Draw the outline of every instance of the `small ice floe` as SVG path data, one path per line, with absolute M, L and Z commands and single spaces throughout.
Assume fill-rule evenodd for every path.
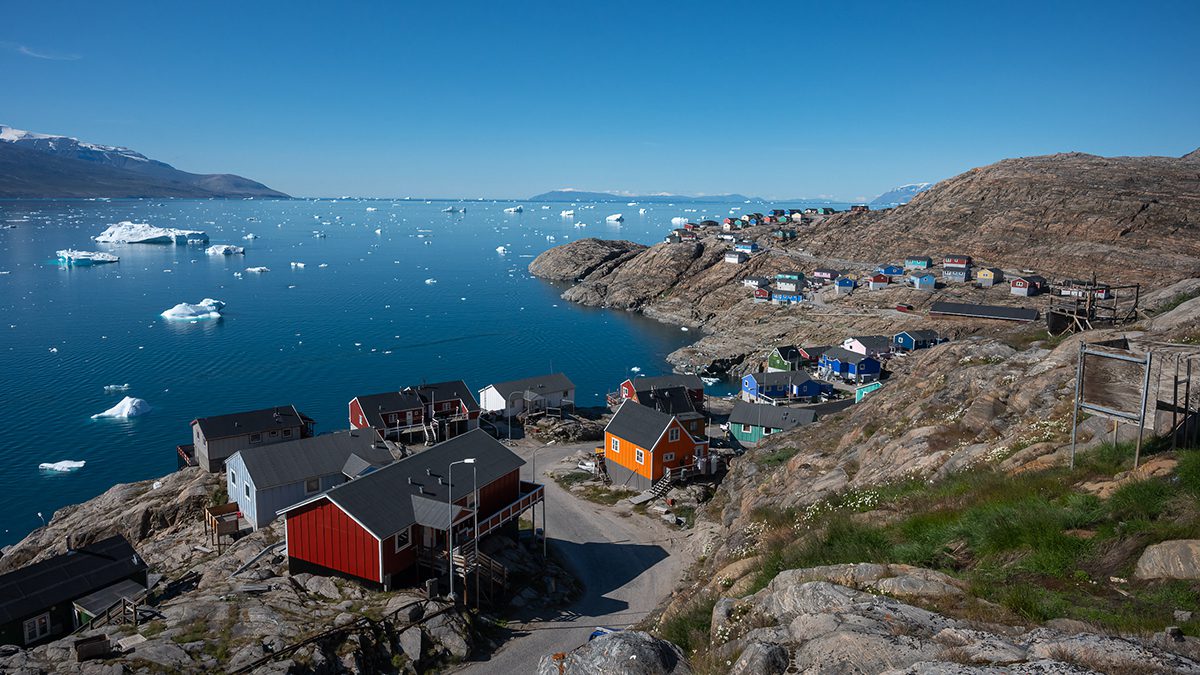
M 317 266 L 320 268 L 327 268 L 328 266 L 328 264 L 326 263 L 322 263 Z
M 560 216 L 565 217 L 574 217 L 576 211 L 568 209 L 569 210 L 564 210 L 560 212 Z
M 503 255 L 509 252 L 508 251 L 508 250 L 505 246 L 501 245 L 503 246 L 499 246 L 495 249 L 497 253 Z
M 504 211 L 506 213 L 516 214 L 523 213 L 523 207 L 519 205 L 514 207 L 505 208 Z
M 251 267 L 246 269 L 245 272 L 259 274 L 263 273 L 270 272 L 270 268 L 263 266 L 257 267 Z
M 326 238 L 326 233 L 322 231 L 313 231 L 314 238 Z
M 181 303 L 161 313 L 161 317 L 172 320 L 193 320 L 221 318 L 221 311 L 226 304 L 222 301 L 206 298 L 195 304 Z
M 610 215 L 606 217 L 606 222 L 623 222 L 624 218 L 623 219 L 623 214 L 619 213 L 615 213 Z
M 583 228 L 587 227 L 587 223 L 576 223 L 575 226 L 577 228 Z
M 237 278 L 242 278 L 244 273 L 235 271 L 233 275 Z
M 642 371 L 641 367 L 635 366 L 630 368 L 631 372 L 635 372 L 636 373 Z
M 441 211 L 443 213 L 451 213 L 451 214 L 460 212 L 460 211 L 460 210 L 452 206 L 446 208 Z M 466 212 L 464 207 L 461 212 Z
M 208 236 L 205 232 L 201 231 L 157 227 L 143 223 L 134 223 L 130 221 L 123 221 L 111 225 L 100 234 L 93 238 L 96 242 L 107 243 L 139 243 L 162 244 L 208 244 Z
M 97 264 L 114 263 L 119 262 L 119 257 L 110 253 L 89 251 L 85 251 L 70 249 L 56 251 L 59 260 L 64 264 L 70 266 L 88 266 Z
M 231 245 L 214 245 L 206 248 L 206 253 L 211 256 L 216 256 L 237 255 L 245 253 L 245 249 L 242 247 Z
M 552 242 L 556 241 L 556 237 L 553 235 L 546 235 L 546 240 L 550 242 Z
M 57 347 L 50 347 L 49 350 L 50 353 L 58 353 L 58 351 L 59 351 Z
M 55 462 L 39 463 L 39 469 L 43 470 L 59 472 L 67 472 L 85 467 L 86 461 L 78 460 L 62 460 Z
M 377 235 L 381 235 L 382 233 L 382 229 L 380 228 L 376 228 L 373 232 Z
M 423 281 L 427 285 L 433 285 L 437 283 L 437 280 L 434 278 L 428 278 Z
M 302 269 L 305 268 L 305 263 L 301 262 L 294 261 L 289 263 L 290 267 L 294 268 L 298 268 Z
M 712 386 L 717 384 L 720 382 L 720 378 L 714 377 L 710 377 L 702 376 L 700 378 L 705 385 Z
M 117 392 L 128 391 L 130 387 L 129 383 L 122 384 L 106 385 L 102 389 L 107 393 L 113 393 Z
M 147 413 L 151 411 L 151 407 L 145 400 L 138 398 L 126 396 L 116 405 L 104 412 L 92 415 L 92 419 L 109 418 L 118 418 L 123 419 L 138 416 Z
M 245 240 L 254 240 L 258 238 L 254 233 L 249 233 L 242 238 Z
M 689 328 L 685 326 L 683 326 L 682 328 L 681 326 L 681 331 L 685 332 L 689 331 Z
M 372 212 L 377 211 L 377 208 L 375 207 L 367 207 L 366 210 L 368 212 Z

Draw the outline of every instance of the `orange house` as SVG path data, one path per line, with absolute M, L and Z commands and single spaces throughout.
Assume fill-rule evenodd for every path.
M 648 489 L 671 469 L 672 476 L 679 476 L 681 469 L 696 470 L 707 473 L 709 442 L 703 434 L 691 432 L 678 417 L 638 403 L 632 400 L 626 400 L 609 422 L 605 429 L 603 453 L 606 467 L 613 484 L 640 490 Z

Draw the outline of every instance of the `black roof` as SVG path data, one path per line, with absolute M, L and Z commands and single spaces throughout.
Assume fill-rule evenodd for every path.
M 907 330 L 896 334 L 896 336 L 906 334 L 915 339 L 920 340 L 934 340 L 939 337 L 937 332 L 933 330 Z
M 785 407 L 751 403 L 739 400 L 735 405 L 728 419 L 730 424 L 746 424 L 763 427 L 786 430 L 791 429 L 814 422 L 817 414 L 811 409 L 803 408 L 789 408 Z
M 861 344 L 869 351 L 883 352 L 891 350 L 892 342 L 892 337 L 880 335 L 865 335 L 863 336 L 851 336 L 849 340 L 856 340 Z
M 116 535 L 75 550 L 29 565 L 0 576 L 0 624 L 21 620 L 45 611 L 53 606 L 80 598 L 131 577 L 145 574 L 148 567 L 124 537 Z
M 829 360 L 836 360 L 845 363 L 853 363 L 857 364 L 871 357 L 847 350 L 841 347 L 832 347 L 824 352 L 822 358 Z
M 382 414 L 408 410 L 418 410 L 423 408 L 424 402 L 416 393 L 396 392 L 386 392 L 356 397 L 364 414 L 372 427 L 381 428 L 388 426 L 382 418 Z
M 626 400 L 610 420 L 605 431 L 625 440 L 629 441 L 643 448 L 652 450 L 673 419 L 672 415 L 664 413 L 630 400 Z
M 241 450 L 240 455 L 255 487 L 259 490 L 295 483 L 312 478 L 341 473 L 351 456 L 357 456 L 365 463 L 377 466 L 387 465 L 395 459 L 385 447 L 375 447 L 376 433 L 371 429 L 338 431 L 313 437 Z
M 480 410 L 478 403 L 469 387 L 461 380 L 450 381 L 428 384 L 423 384 L 417 387 L 408 387 L 405 391 L 414 390 L 426 403 L 433 403 L 453 399 L 460 399 L 469 412 L 476 412 Z
M 683 386 L 690 390 L 703 389 L 704 385 L 698 375 L 668 374 L 659 376 L 630 378 L 635 390 L 643 390 L 653 388 L 659 388 L 675 386 Z
M 332 488 L 322 495 L 338 506 L 379 539 L 384 539 L 414 524 L 421 524 L 444 529 L 449 517 L 447 496 L 456 501 L 470 494 L 473 488 L 472 465 L 480 489 L 518 468 L 526 462 L 484 431 L 475 429 L 356 479 Z M 453 487 L 446 481 L 449 464 L 473 457 L 475 464 L 455 466 Z
M 805 346 L 799 348 L 811 358 L 819 359 L 821 355 L 831 348 L 831 347 L 827 345 L 821 346 Z
M 934 302 L 930 309 L 930 314 L 937 314 L 970 317 L 1031 322 L 1038 320 L 1039 312 L 1035 309 L 1016 307 L 943 302 Z
M 679 415 L 696 412 L 694 403 L 686 387 L 680 385 L 679 386 L 656 388 L 640 388 L 636 390 L 637 402 L 644 406 L 652 408 L 658 411 L 672 415 Z
M 296 427 L 312 422 L 310 418 L 298 412 L 294 406 L 289 405 L 194 419 L 193 424 L 199 426 L 206 439 L 210 440 L 253 433 L 259 433 L 281 428 Z
M 537 394 L 542 394 L 552 392 L 566 392 L 576 387 L 564 373 L 551 373 L 546 375 L 535 376 L 518 380 L 490 384 L 506 400 L 515 393 L 522 393 L 531 392 Z
M 747 376 L 753 377 L 756 383 L 760 386 L 768 385 L 775 386 L 781 385 L 802 384 L 812 379 L 802 371 L 785 371 L 783 372 L 770 372 L 752 373 Z
M 781 346 L 777 346 L 774 351 L 778 353 L 783 360 L 790 362 L 798 361 L 802 359 L 798 349 L 793 345 L 783 345 Z

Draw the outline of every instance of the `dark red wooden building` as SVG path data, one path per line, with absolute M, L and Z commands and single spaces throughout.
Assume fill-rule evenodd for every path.
M 420 441 L 435 443 L 460 435 L 478 427 L 480 408 L 472 392 L 463 381 L 457 380 L 405 388 L 400 391 L 358 396 L 349 402 L 349 422 L 352 429 L 374 428 L 384 439 L 408 443 Z

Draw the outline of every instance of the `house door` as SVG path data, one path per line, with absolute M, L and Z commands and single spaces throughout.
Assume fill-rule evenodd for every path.
M 425 549 L 431 549 L 435 547 L 435 532 L 432 528 L 424 527 L 422 529 L 422 543 Z
M 405 417 L 406 423 L 405 421 L 406 426 L 413 426 L 413 417 L 414 419 L 413 411 L 406 411 Z

